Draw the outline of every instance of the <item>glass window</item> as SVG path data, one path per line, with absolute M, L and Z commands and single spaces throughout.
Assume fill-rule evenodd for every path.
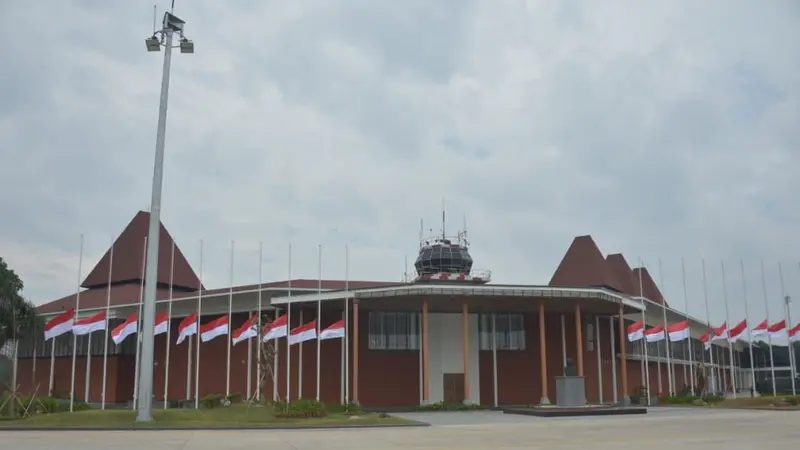
M 420 341 L 419 336 L 420 331 L 419 324 L 419 313 L 399 312 L 369 312 L 369 327 L 368 336 L 369 349 L 374 350 L 418 350 Z
M 520 314 L 497 313 L 495 314 L 481 314 L 479 317 L 479 344 L 481 350 L 492 350 L 493 346 L 492 338 L 496 339 L 496 346 L 497 350 L 525 350 L 525 339 L 524 316 Z M 493 316 L 495 321 L 495 332 L 493 337 L 492 333 L 492 320 Z

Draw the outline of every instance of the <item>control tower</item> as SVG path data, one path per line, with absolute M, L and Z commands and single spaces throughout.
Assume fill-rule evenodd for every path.
M 424 238 L 422 226 L 420 230 L 420 240 L 419 253 L 414 264 L 416 275 L 407 281 L 414 283 L 426 282 L 437 282 L 485 284 L 491 280 L 491 273 L 487 271 L 473 271 L 473 260 L 470 254 L 466 226 L 453 237 L 448 237 L 445 230 L 445 211 L 442 210 L 442 230 L 441 235 Z

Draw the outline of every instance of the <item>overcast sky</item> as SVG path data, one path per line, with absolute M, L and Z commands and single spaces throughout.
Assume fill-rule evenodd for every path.
M 659 257 L 668 301 L 683 309 L 680 257 L 686 258 L 690 313 L 705 318 L 700 262 L 706 258 L 713 320 L 725 320 L 720 260 L 725 259 L 731 322 L 745 314 L 739 260 L 745 260 L 751 317 L 760 321 L 764 313 L 759 261 L 766 260 L 768 293 L 773 317 L 781 311 L 778 262 L 782 260 L 787 289 L 800 299 L 800 214 L 798 206 L 800 151 L 800 3 L 793 1 L 632 1 L 417 0 L 177 1 L 175 13 L 185 20 L 187 36 L 196 42 L 195 55 L 173 54 L 162 219 L 194 266 L 199 267 L 199 239 L 205 240 L 204 278 L 210 288 L 228 285 L 231 239 L 236 241 L 234 284 L 258 282 L 258 241 L 264 241 L 264 281 L 286 278 L 289 243 L 294 245 L 294 277 L 317 277 L 317 244 L 324 245 L 323 277 L 344 278 L 344 246 L 350 244 L 350 279 L 398 280 L 416 255 L 420 219 L 438 233 L 441 204 L 447 202 L 449 233 L 462 226 L 466 214 L 476 269 L 490 269 L 497 283 L 546 284 L 574 235 L 592 234 L 604 253 L 623 252 L 633 266 L 641 256 L 659 282 Z M 152 32 L 152 9 L 147 2 L 43 0 L 0 4 L 0 172 L 4 194 L 0 198 L 0 254 L 25 279 L 27 295 L 39 304 L 75 291 L 81 232 L 86 236 L 84 276 L 137 211 L 149 205 L 163 54 L 146 53 L 143 40 Z M 170 2 L 158 1 L 159 18 Z

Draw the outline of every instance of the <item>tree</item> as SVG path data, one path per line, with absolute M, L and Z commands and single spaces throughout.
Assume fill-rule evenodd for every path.
M 0 256 L 0 348 L 4 347 L 8 341 L 16 341 L 30 337 L 36 337 L 38 332 L 42 331 L 43 322 L 37 314 L 34 304 L 23 297 L 21 293 L 24 287 L 23 282 L 15 272 L 9 268 L 6 262 Z

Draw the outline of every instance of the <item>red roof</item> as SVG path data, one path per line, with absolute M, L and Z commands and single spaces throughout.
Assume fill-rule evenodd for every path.
M 130 283 L 139 284 L 143 277 L 143 268 L 145 255 L 144 250 L 145 239 L 148 235 L 150 215 L 147 211 L 139 211 L 129 223 L 113 244 L 114 259 L 112 264 L 111 257 L 111 249 L 109 249 L 83 281 L 82 287 L 87 288 L 106 287 L 109 283 L 109 278 L 112 285 Z M 159 246 L 158 283 L 165 286 L 172 284 L 175 289 L 196 291 L 200 284 L 197 276 L 179 248 L 175 245 L 174 268 L 170 267 L 174 242 L 172 237 L 162 223 L 160 227 Z M 109 264 L 112 265 L 112 272 L 109 277 Z
M 140 284 L 127 283 L 111 286 L 111 306 L 137 304 L 141 297 Z M 105 307 L 108 300 L 108 291 L 107 287 L 83 290 L 80 295 L 80 309 L 99 308 Z M 52 314 L 76 307 L 76 293 L 39 306 L 36 310 L 41 314 Z M 398 282 L 354 281 L 349 281 L 349 289 L 359 289 L 381 287 L 403 284 Z M 292 289 L 316 289 L 318 285 L 318 280 L 308 279 L 296 279 L 291 281 Z M 342 280 L 322 280 L 322 290 L 343 290 L 346 282 Z M 281 288 L 288 289 L 289 280 L 261 284 L 262 288 Z M 156 300 L 165 300 L 169 298 L 169 287 L 157 286 Z M 196 296 L 197 292 L 185 292 L 175 291 L 172 300 L 177 301 L 183 298 L 191 298 Z M 255 290 L 259 287 L 258 283 L 233 287 L 233 292 L 250 291 Z M 229 293 L 229 287 L 203 290 L 203 295 L 211 295 Z
M 667 305 L 667 304 L 656 284 L 646 268 L 642 267 L 633 269 L 633 275 L 638 283 L 640 274 L 641 274 L 641 284 L 644 297 L 658 304 Z
M 576 237 L 573 241 L 559 265 L 549 283 L 550 286 L 579 287 L 606 287 L 623 293 L 623 288 L 614 275 L 602 254 L 590 235 Z
M 639 296 L 639 288 L 638 279 L 634 279 L 633 272 L 625 258 L 622 254 L 613 254 L 607 256 L 606 261 L 607 265 L 614 275 L 619 283 L 622 293 L 631 296 Z

